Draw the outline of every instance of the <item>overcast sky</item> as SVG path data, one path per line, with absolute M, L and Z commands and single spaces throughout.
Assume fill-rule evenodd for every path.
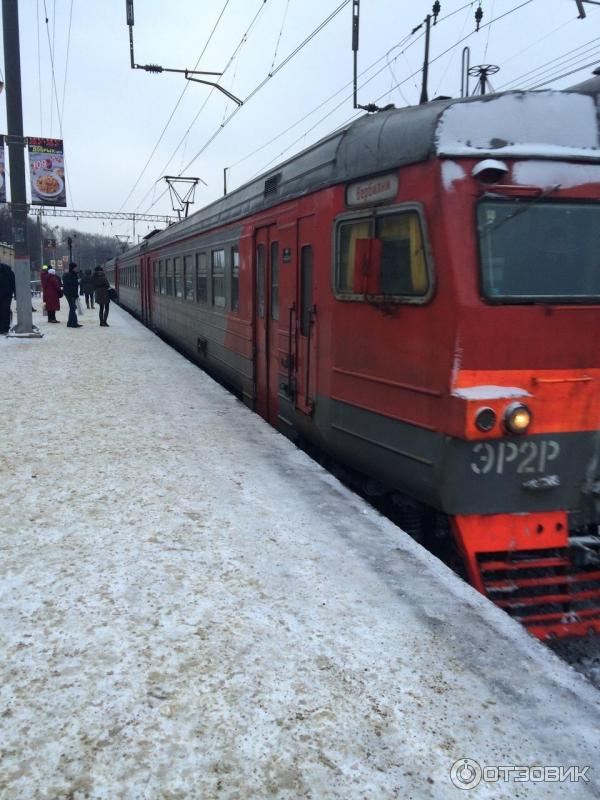
M 228 166 L 231 190 L 353 118 L 351 28 L 352 2 L 347 2 L 331 21 L 228 120 L 236 105 L 221 93 L 176 74 L 153 74 L 130 69 L 125 0 L 20 0 L 21 54 L 25 135 L 64 138 L 70 209 L 172 214 L 163 174 L 201 177 L 208 185 L 197 188 L 195 210 L 223 194 L 223 168 Z M 183 69 L 226 70 L 221 84 L 243 100 L 312 32 L 342 4 L 340 0 L 135 0 L 135 62 Z M 563 88 L 590 76 L 593 66 L 561 80 L 556 76 L 593 62 L 600 64 L 600 6 L 586 4 L 587 18 L 579 21 L 575 0 L 482 0 L 482 30 L 476 34 L 474 15 L 479 1 L 441 0 L 442 11 L 432 32 L 429 95 L 460 95 L 461 48 L 469 44 L 471 64 L 492 63 L 502 68 L 493 79 L 494 88 L 528 88 L 551 79 L 547 88 Z M 361 0 L 359 102 L 404 105 L 419 103 L 420 69 L 423 58 L 423 29 L 409 35 L 431 10 L 433 0 Z M 111 234 L 132 234 L 131 223 L 64 219 L 60 225 Z M 0 130 L 6 131 L 5 93 L 0 96 Z M 53 89 L 50 45 L 53 51 L 55 80 L 62 130 Z M 138 222 L 135 233 L 143 235 L 156 225 Z M 231 58 L 254 19 L 245 43 Z

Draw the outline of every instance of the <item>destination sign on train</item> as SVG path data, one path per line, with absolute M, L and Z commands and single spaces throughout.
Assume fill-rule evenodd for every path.
M 366 181 L 363 181 L 351 184 L 347 187 L 347 205 L 354 206 L 387 200 L 395 198 L 398 188 L 398 179 L 397 175 L 391 174 Z

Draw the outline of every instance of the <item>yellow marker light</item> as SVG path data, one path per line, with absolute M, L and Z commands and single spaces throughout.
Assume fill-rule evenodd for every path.
M 507 430 L 512 433 L 517 434 L 522 434 L 526 432 L 530 425 L 532 420 L 532 416 L 530 411 L 525 405 L 517 403 L 510 406 L 506 410 L 504 419 Z

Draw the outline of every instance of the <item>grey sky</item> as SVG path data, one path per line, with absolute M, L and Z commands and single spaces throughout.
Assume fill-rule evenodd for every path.
M 232 189 L 320 138 L 353 117 L 352 99 L 351 2 L 220 129 L 236 106 L 223 95 L 199 84 L 188 84 L 181 75 L 155 75 L 130 68 L 124 0 L 20 0 L 25 135 L 61 136 L 52 85 L 48 40 L 53 44 L 57 94 L 61 111 L 70 205 L 74 209 L 170 213 L 170 201 L 163 182 L 155 183 L 164 173 L 201 176 L 209 185 L 198 189 L 195 209 L 221 196 L 224 167 L 231 167 L 228 180 Z M 494 81 L 495 88 L 526 88 L 562 72 L 600 60 L 600 6 L 586 5 L 587 19 L 578 20 L 575 0 L 482 0 L 483 25 L 522 4 L 521 8 L 474 35 L 436 61 L 439 55 L 475 29 L 474 13 L 479 1 L 441 0 L 442 12 L 432 34 L 429 94 L 459 95 L 461 47 L 471 46 L 471 64 L 492 63 L 502 66 Z M 223 70 L 254 16 L 261 11 L 248 38 L 222 79 L 223 86 L 245 99 L 343 0 L 230 0 L 198 69 Z M 375 100 L 400 106 L 419 102 L 420 76 L 408 77 L 422 66 L 423 50 L 422 30 L 406 38 L 431 10 L 432 0 L 362 0 L 359 66 L 360 78 L 359 103 Z M 193 69 L 226 0 L 135 0 L 135 61 Z M 132 233 L 130 223 L 58 220 L 63 226 L 114 234 Z M 183 90 L 181 101 L 137 187 L 132 190 Z M 548 84 L 560 88 L 586 78 L 592 67 L 572 76 Z M 564 65 L 560 60 L 529 76 L 522 76 L 574 48 L 579 48 Z M 6 131 L 5 103 L 0 101 L 0 129 Z M 71 6 L 72 24 L 66 80 L 67 39 Z M 289 127 L 289 131 L 253 155 L 249 155 Z M 216 137 L 197 159 L 193 158 L 216 132 Z M 144 235 L 151 225 L 139 224 L 136 232 Z

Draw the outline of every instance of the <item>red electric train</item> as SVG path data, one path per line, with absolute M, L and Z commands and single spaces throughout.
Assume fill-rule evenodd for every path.
M 411 532 L 427 544 L 447 537 L 454 545 L 471 583 L 541 639 L 600 632 L 600 77 L 564 91 L 512 92 L 462 100 L 446 99 L 362 117 L 264 175 L 165 230 L 154 234 L 106 266 L 123 306 L 238 392 L 250 406 L 286 435 L 303 440 L 363 477 L 370 491 L 392 493 Z

